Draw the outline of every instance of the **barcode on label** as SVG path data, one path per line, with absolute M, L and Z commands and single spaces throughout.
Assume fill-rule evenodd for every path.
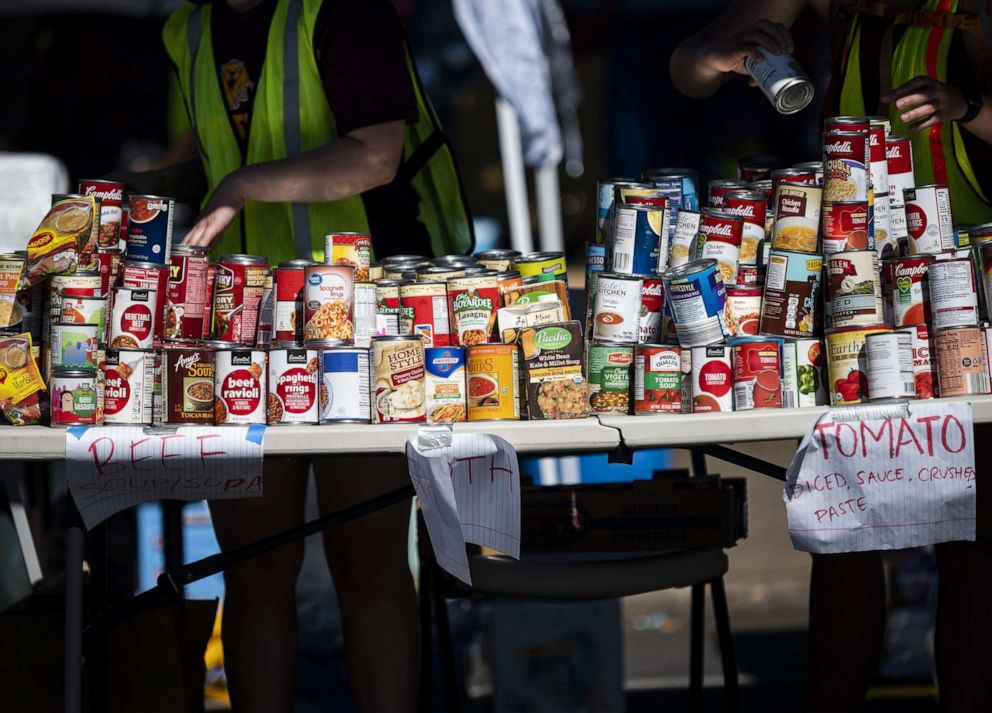
M 796 408 L 796 397 L 794 393 L 790 392 L 783 391 L 783 408 Z
M 631 262 L 631 255 L 626 253 L 615 253 L 613 257 L 613 267 L 614 271 L 621 271 L 629 269 Z
M 753 408 L 753 398 L 750 383 L 743 383 L 734 385 L 734 410 L 745 410 Z
M 904 382 L 903 387 L 903 391 L 911 397 L 915 396 L 915 382 Z
M 983 373 L 967 373 L 968 380 L 969 392 L 973 394 L 985 394 L 989 393 L 990 387 L 988 375 Z

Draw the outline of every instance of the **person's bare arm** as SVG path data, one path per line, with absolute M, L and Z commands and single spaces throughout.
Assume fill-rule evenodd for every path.
M 405 122 L 398 120 L 358 129 L 319 148 L 288 158 L 247 166 L 234 171 L 219 183 L 196 223 L 182 241 L 187 244 L 211 246 L 247 201 L 304 203 L 333 201 L 353 196 L 392 181 L 399 167 L 403 149 Z
M 206 179 L 201 159 L 197 153 L 174 164 L 146 171 L 119 171 L 108 174 L 105 179 L 125 182 L 130 191 L 145 194 L 168 196 L 181 201 L 192 202 L 200 200 L 206 191 Z
M 735 0 L 726 10 L 701 32 L 683 40 L 672 55 L 669 68 L 671 78 L 676 89 L 689 97 L 700 98 L 710 96 L 735 73 L 745 74 L 744 60 L 749 57 L 760 58 L 758 46 L 775 53 L 793 51 L 792 39 L 788 29 L 807 6 L 813 7 L 824 20 L 829 18 L 830 0 Z
M 941 123 L 958 120 L 966 114 L 967 104 L 961 92 L 957 87 L 923 76 L 911 80 L 881 96 L 882 101 L 892 103 L 901 111 L 900 119 L 909 125 L 911 130 L 922 130 Z M 970 121 L 959 125 L 983 141 L 992 144 L 992 103 L 989 96 L 982 93 L 983 105 L 978 115 Z

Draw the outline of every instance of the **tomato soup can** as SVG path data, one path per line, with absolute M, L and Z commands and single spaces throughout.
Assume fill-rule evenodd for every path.
M 247 349 L 220 349 L 215 352 L 214 411 L 214 424 L 218 426 L 227 425 L 266 424 L 267 366 L 266 351 L 246 348 Z
M 730 334 L 726 321 L 726 290 L 715 260 L 699 260 L 669 270 L 663 275 L 666 304 L 671 311 L 679 342 L 683 347 L 702 346 L 722 341 Z
M 611 266 L 613 272 L 625 274 L 641 274 L 654 272 L 661 262 L 667 262 L 669 237 L 668 222 L 668 213 L 665 208 L 651 205 L 625 205 L 617 206 L 611 250 Z
M 638 342 L 643 343 L 658 343 L 662 341 L 663 335 L 663 321 L 664 291 L 662 277 L 655 275 L 641 275 L 642 283 L 641 287 L 639 333 Z
M 637 343 L 640 335 L 641 293 L 643 284 L 642 278 L 638 276 L 603 272 L 598 277 L 593 312 L 593 339 L 622 343 Z
M 867 201 L 844 201 L 835 203 L 825 202 L 822 207 L 823 252 L 828 255 L 833 253 L 868 249 L 875 247 L 871 243 L 868 228 L 869 209 Z
M 166 346 L 161 353 L 159 376 L 162 406 L 161 420 L 164 425 L 212 425 L 214 421 L 214 395 L 215 355 L 213 350 L 206 345 L 179 344 Z
M 112 292 L 112 313 L 109 321 L 108 342 L 110 347 L 118 349 L 149 349 L 153 347 L 156 326 L 160 320 L 160 314 L 157 310 L 158 301 L 156 289 L 140 289 L 125 287 L 115 287 Z
M 107 300 L 102 297 L 82 297 L 64 296 L 61 301 L 59 323 L 64 324 L 96 324 L 98 342 L 104 344 L 106 339 L 106 312 Z
M 733 368 L 732 347 L 725 345 L 691 347 L 691 386 L 692 412 L 696 413 L 733 411 Z
M 50 381 L 51 403 L 51 426 L 94 425 L 99 424 L 97 370 L 62 367 L 56 367 Z
M 950 196 L 947 185 L 933 184 L 904 190 L 906 227 L 909 238 L 909 254 L 919 254 L 937 253 L 956 248 L 956 236 L 953 227 Z
M 554 275 L 556 279 L 561 279 L 567 282 L 567 266 L 564 253 L 559 251 L 551 251 L 549 252 L 538 252 L 525 254 L 514 258 L 512 267 L 521 274 L 524 278 L 532 276 L 539 277 L 543 275 Z
M 51 324 L 51 368 L 93 368 L 97 367 L 98 333 L 98 324 Z
M 425 402 L 427 422 L 433 424 L 464 422 L 467 418 L 465 350 L 461 347 L 444 346 L 425 348 Z
M 933 318 L 933 326 L 937 329 L 960 326 L 978 326 L 978 301 L 972 260 L 964 259 L 936 260 L 928 266 L 929 300 Z
M 657 345 L 637 345 L 634 358 L 634 369 L 633 392 L 635 414 L 666 413 L 683 413 L 683 387 L 682 350 L 679 346 Z
M 349 266 L 323 265 L 310 265 L 305 268 L 304 309 L 304 338 L 306 343 L 323 339 L 340 339 L 353 340 L 355 335 L 353 319 L 354 287 L 354 269 Z
M 843 405 L 867 402 L 869 397 L 868 390 L 868 370 L 866 350 L 866 339 L 869 334 L 892 332 L 892 328 L 886 325 L 844 327 L 828 330 L 826 334 L 827 362 L 827 370 L 831 405 Z
M 320 352 L 314 348 L 301 348 L 294 346 L 285 346 L 278 344 L 268 351 L 268 392 L 266 402 L 266 424 L 271 425 L 296 424 L 316 424 L 318 420 L 318 373 L 320 369 Z
M 823 258 L 819 255 L 773 249 L 769 255 L 763 294 L 759 332 L 764 335 L 786 337 L 807 337 L 817 333 L 819 326 L 818 308 L 820 304 L 820 286 Z
M 739 411 L 763 408 L 781 408 L 783 404 L 782 395 L 782 343 L 779 339 L 759 337 L 741 337 L 727 341 L 732 348 L 733 359 L 734 393 L 734 410 Z
M 347 340 L 337 339 L 316 340 L 310 347 L 315 351 L 315 376 L 316 398 L 314 408 L 314 419 L 321 424 L 350 422 L 359 423 L 369 423 L 372 418 L 372 378 L 370 350 L 351 345 Z
M 866 131 L 828 131 L 824 133 L 823 147 L 824 151 L 824 200 L 830 202 L 846 201 L 851 200 L 868 201 L 869 178 L 868 174 L 869 160 L 869 135 Z
M 414 284 L 410 281 L 381 279 L 376 283 L 376 336 L 398 336 L 408 333 L 404 331 L 407 325 L 406 321 L 402 319 L 402 311 L 400 290 L 403 285 Z
M 688 210 L 682 210 L 678 212 L 672 239 L 668 264 L 669 268 L 679 267 L 693 260 L 695 255 L 697 238 L 702 217 L 701 213 Z
M 268 269 L 268 259 L 257 256 L 234 254 L 222 256 L 218 264 L 214 289 L 213 310 L 213 332 L 216 340 L 232 344 L 253 345 L 256 340 L 258 320 Z
M 469 276 L 449 280 L 447 287 L 447 299 L 448 319 L 451 326 L 451 339 L 455 344 L 465 346 L 488 343 L 493 340 L 497 314 L 500 304 L 499 280 L 497 271 L 488 270 Z M 444 346 L 447 342 L 436 345 Z
M 759 323 L 762 307 L 762 287 L 747 287 L 735 286 L 727 289 L 727 324 L 731 336 L 757 335 L 759 330 Z
M 595 413 L 630 413 L 630 390 L 635 346 L 601 341 L 589 345 L 587 357 L 587 379 L 590 395 L 590 412 Z
M 314 261 L 303 259 L 295 259 L 280 263 L 273 271 L 273 277 L 275 296 L 274 327 L 274 341 L 279 344 L 292 342 L 298 345 L 303 344 L 305 273 L 306 267 L 314 265 Z
M 771 247 L 779 249 L 813 253 L 817 252 L 821 210 L 821 201 L 823 189 L 815 186 L 787 184 L 781 184 L 776 190 L 774 201 L 775 222 L 772 230 Z
M 78 193 L 85 196 L 94 196 L 100 200 L 100 214 L 98 244 L 100 248 L 121 249 L 121 226 L 122 208 L 124 197 L 125 184 L 101 179 L 80 179 L 78 183 Z
M 324 263 L 328 265 L 349 266 L 354 269 L 354 281 L 359 282 L 365 282 L 370 280 L 371 254 L 371 239 L 368 234 L 353 232 L 338 232 L 325 235 Z
M 869 400 L 873 402 L 915 398 L 916 393 L 913 366 L 913 336 L 910 331 L 899 331 L 869 335 L 866 339 L 866 352 Z
M 826 297 L 830 304 L 831 325 L 835 328 L 853 326 L 878 324 L 884 320 L 881 284 L 881 274 L 877 253 L 873 250 L 834 253 L 825 260 Z
M 760 257 L 761 246 L 765 238 L 765 230 L 767 207 L 767 201 L 763 193 L 751 190 L 740 190 L 727 193 L 724 198 L 724 210 L 729 213 L 741 217 L 743 221 L 739 260 L 740 265 L 756 265 Z
M 829 400 L 825 386 L 824 360 L 821 340 L 813 338 L 801 338 L 795 340 L 796 358 L 795 364 L 797 387 L 798 392 L 796 406 L 802 408 L 815 406 L 826 405 Z
M 153 339 L 153 345 L 158 348 L 164 335 L 164 320 L 167 298 L 170 269 L 169 265 L 163 265 L 154 263 L 125 261 L 121 266 L 121 286 L 134 289 L 154 290 L 156 295 L 156 303 L 154 309 L 156 315 Z M 114 295 L 111 294 L 111 303 Z
M 937 373 L 941 397 L 990 394 L 990 380 L 987 349 L 984 332 L 977 326 L 963 326 L 935 330 L 934 343 L 937 365 Z
M 207 269 L 209 262 L 207 249 L 194 246 L 177 245 L 171 254 L 166 296 L 164 318 L 163 337 L 171 339 L 201 339 L 203 331 L 203 322 L 207 300 Z
M 372 419 L 374 423 L 424 422 L 426 418 L 424 381 L 425 377 L 425 365 L 423 341 L 417 335 L 393 337 L 389 336 L 375 337 L 372 341 Z
M 718 179 L 709 181 L 708 185 L 707 206 L 712 209 L 723 209 L 725 205 L 725 197 L 728 193 L 746 188 L 748 182 L 744 180 L 734 179 Z
M 884 265 L 889 277 L 890 293 L 893 309 L 893 319 L 896 327 L 901 327 L 927 323 L 931 322 L 930 311 L 929 284 L 928 274 L 930 266 L 935 262 L 932 255 L 918 255 L 891 259 Z
M 152 424 L 155 355 L 152 351 L 107 349 L 105 358 L 104 375 L 104 424 L 139 424 L 148 425 Z
M 124 254 L 125 260 L 155 263 L 168 266 L 171 253 L 174 211 L 174 199 L 166 197 L 143 195 L 130 195 L 128 199 L 129 206 L 128 217 L 128 231 Z
M 736 284 L 743 230 L 743 219 L 739 216 L 712 209 L 704 209 L 697 239 L 697 259 L 716 259 L 723 282 L 727 285 Z
M 521 406 L 520 389 L 519 355 L 517 345 L 505 344 L 472 345 L 466 348 L 467 414 L 467 421 L 494 420 L 515 420 L 519 418 Z

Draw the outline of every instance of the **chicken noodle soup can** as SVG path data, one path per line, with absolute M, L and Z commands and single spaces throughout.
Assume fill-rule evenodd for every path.
M 978 326 L 978 301 L 972 260 L 967 258 L 946 260 L 938 259 L 929 265 L 927 276 L 929 297 L 933 326 L 938 329 L 961 326 Z
M 737 276 L 743 230 L 743 219 L 739 216 L 711 209 L 704 209 L 697 239 L 697 259 L 716 259 L 724 283 L 729 286 L 737 281 Z
M 590 344 L 587 357 L 587 381 L 589 385 L 589 395 L 591 413 L 621 413 L 625 414 L 630 412 L 630 390 L 635 346 L 602 341 Z
M 683 393 L 682 350 L 679 346 L 659 345 L 637 345 L 635 352 L 633 389 L 634 409 L 635 414 L 665 413 L 681 413 L 683 409 L 682 399 Z
M 715 260 L 699 260 L 669 270 L 663 275 L 666 305 L 670 308 L 680 344 L 684 347 L 703 346 L 724 340 L 729 334 L 726 319 L 726 290 Z
M 521 413 L 519 350 L 516 344 L 487 344 L 469 346 L 466 350 L 466 375 L 467 417 L 468 421 L 493 420 L 517 420 Z
M 207 270 L 209 263 L 208 251 L 204 248 L 184 245 L 177 245 L 171 254 L 164 312 L 163 338 L 172 339 L 200 339 L 203 332 L 203 322 L 208 299 L 207 284 Z
M 773 54 L 762 47 L 757 47 L 762 59 L 759 60 L 749 56 L 744 61 L 745 68 L 777 111 L 782 114 L 794 114 L 805 108 L 812 101 L 814 94 L 814 85 L 790 53 Z
M 214 378 L 215 374 L 214 351 L 207 346 L 177 345 L 162 349 L 160 366 L 161 418 L 163 425 L 212 425 L 214 421 Z
M 817 310 L 820 303 L 820 284 L 823 258 L 819 255 L 773 249 L 769 255 L 762 302 L 759 332 L 764 335 L 787 337 L 806 337 L 815 334 L 819 324 Z
M 722 412 L 733 412 L 733 368 L 732 347 L 725 345 L 691 347 L 691 396 L 693 413 Z
M 370 280 L 371 254 L 372 250 L 371 239 L 368 234 L 353 232 L 338 232 L 325 235 L 324 263 L 328 265 L 351 266 L 354 270 L 354 281 L 359 282 L 365 282 Z
M 741 217 L 743 222 L 739 259 L 740 265 L 756 265 L 760 257 L 761 247 L 765 237 L 765 226 L 767 207 L 767 201 L 763 193 L 750 190 L 741 190 L 727 193 L 724 198 L 724 210 L 729 213 Z
M 825 260 L 826 297 L 830 304 L 831 325 L 835 328 L 862 325 L 871 325 L 880 323 L 884 320 L 880 269 L 877 253 L 873 250 L 834 253 Z
M 278 343 L 293 342 L 297 344 L 303 344 L 305 276 L 305 268 L 316 263 L 302 258 L 281 262 L 273 272 L 275 299 L 274 326 L 274 341 Z
M 813 253 L 817 252 L 819 231 L 821 216 L 821 201 L 823 189 L 815 186 L 786 184 L 780 184 L 776 190 L 774 201 L 775 222 L 772 232 L 771 247 L 779 249 Z
M 680 210 L 677 215 L 677 220 L 672 239 L 668 267 L 672 268 L 681 266 L 694 259 L 696 242 L 702 217 L 701 213 L 689 210 Z M 660 275 L 664 270 L 655 269 Z
M 598 275 L 593 314 L 593 339 L 624 343 L 637 343 L 640 335 L 640 323 L 642 279 L 638 276 L 604 272 Z
M 124 254 L 125 260 L 154 263 L 167 266 L 170 260 L 174 213 L 174 199 L 166 197 L 145 195 L 130 195 L 128 199 L 129 206 L 128 217 L 128 232 Z
M 377 337 L 372 340 L 373 397 L 372 410 L 374 423 L 424 422 L 426 418 L 424 379 L 425 371 L 424 345 L 418 336 Z
M 134 424 L 151 425 L 152 419 L 155 354 L 149 351 L 107 349 L 104 362 L 104 371 L 103 423 L 108 424 Z
M 987 347 L 984 334 L 980 328 L 976 326 L 936 329 L 934 341 L 940 397 L 986 394 L 990 394 L 990 380 Z
M 434 424 L 460 422 L 467 420 L 465 349 L 461 347 L 444 346 L 425 348 L 425 402 L 427 422 Z
M 779 339 L 760 337 L 742 337 L 729 340 L 733 355 L 734 410 L 739 411 L 766 408 L 782 408 L 782 343 Z
M 866 348 L 866 338 L 871 334 L 892 332 L 892 328 L 886 325 L 874 325 L 870 326 L 852 326 L 828 330 L 826 334 L 827 369 L 830 398 L 830 404 L 835 406 L 867 402 L 869 398 L 868 387 L 868 371 Z
M 320 369 L 320 352 L 314 349 L 278 345 L 268 351 L 268 392 L 266 402 L 266 424 L 271 425 L 294 424 L 314 424 L 318 422 L 318 373 Z
M 913 366 L 913 335 L 908 331 L 894 331 L 889 333 L 869 334 L 866 339 L 866 357 L 869 400 L 873 402 L 912 398 L 916 396 Z
M 952 219 L 950 193 L 946 185 L 934 184 L 904 190 L 906 225 L 909 241 L 909 254 L 930 254 L 954 249 L 956 245 L 956 238 Z
M 157 291 L 153 289 L 135 289 L 124 287 L 115 287 L 112 293 L 112 315 L 109 323 L 108 344 L 111 348 L 122 349 L 149 349 L 153 347 L 155 329 L 159 319 L 157 308 Z
M 469 276 L 449 280 L 447 298 L 448 318 L 451 325 L 452 339 L 456 344 L 464 346 L 492 342 L 500 302 L 498 273 L 490 270 Z
M 355 347 L 340 339 L 317 340 L 313 345 L 318 353 L 317 413 L 320 424 L 345 422 L 369 423 L 372 417 L 372 394 L 370 356 L 369 349 Z M 385 407 L 392 408 L 392 403 L 384 403 Z M 397 414 L 399 410 L 392 410 L 391 414 Z M 395 397 L 397 402 L 401 401 L 401 397 Z
M 213 304 L 213 333 L 216 340 L 237 345 L 255 345 L 259 314 L 268 271 L 268 258 L 248 255 L 233 254 L 221 256 L 216 273 Z
M 94 425 L 99 423 L 97 370 L 62 367 L 56 367 L 50 380 L 51 402 L 51 426 Z
M 304 338 L 306 343 L 323 339 L 338 339 L 353 340 L 355 335 L 353 319 L 354 287 L 354 268 L 348 266 L 326 265 L 312 265 L 305 268 L 304 308 Z
M 611 264 L 613 272 L 628 274 L 650 273 L 657 269 L 661 262 L 667 262 L 669 237 L 668 222 L 668 213 L 665 208 L 651 205 L 624 205 L 616 207 L 616 213 L 611 253 Z

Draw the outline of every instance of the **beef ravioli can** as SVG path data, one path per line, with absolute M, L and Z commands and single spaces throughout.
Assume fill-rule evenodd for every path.
M 268 425 L 297 424 L 317 424 L 319 352 L 314 349 L 300 348 L 294 346 L 286 347 L 278 345 L 268 351 L 268 393 L 266 401 L 266 421 Z
M 371 416 L 371 371 L 369 350 L 351 346 L 344 340 L 332 339 L 317 341 L 314 346 L 318 353 L 318 392 L 317 405 L 319 422 L 323 424 L 345 422 L 369 423 Z
M 666 271 L 663 276 L 666 302 L 673 316 L 679 342 L 684 347 L 703 346 L 721 341 L 730 336 L 725 313 L 727 295 L 725 286 L 718 269 L 717 261 L 711 259 L 695 261 Z
M 250 349 L 222 349 L 215 352 L 214 423 L 218 426 L 227 425 L 266 424 L 267 364 L 267 354 L 264 350 Z
M 152 423 L 152 416 L 155 354 L 149 351 L 108 349 L 104 361 L 104 424 L 137 424 L 148 425 Z
M 424 381 L 425 373 L 424 344 L 418 336 L 378 336 L 372 339 L 372 370 L 373 374 L 372 395 L 373 423 L 425 422 L 426 418 Z

